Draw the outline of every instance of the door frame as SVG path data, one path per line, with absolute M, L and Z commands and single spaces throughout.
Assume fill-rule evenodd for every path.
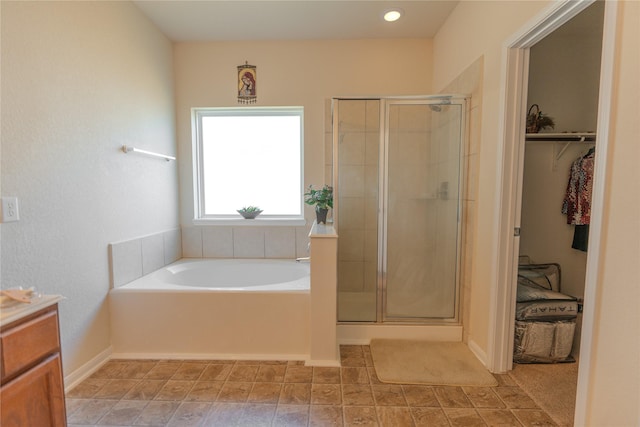
M 488 367 L 492 372 L 505 372 L 512 369 L 513 357 L 516 281 L 519 249 L 519 237 L 514 236 L 514 229 L 520 225 L 525 135 L 525 127 L 529 50 L 535 44 L 592 4 L 595 0 L 574 1 L 564 0 L 553 4 L 505 41 L 504 45 L 501 84 L 501 95 L 498 152 L 500 158 L 498 192 L 496 203 L 498 236 L 495 257 L 497 264 L 496 277 L 491 290 L 492 305 L 489 334 Z M 616 26 L 618 9 L 617 2 L 608 0 L 605 5 L 597 122 L 597 136 L 598 153 L 596 157 L 592 193 L 590 239 L 587 260 L 581 345 L 575 413 L 575 425 L 583 425 L 586 419 L 588 394 L 590 383 L 589 372 L 595 350 L 595 344 L 592 339 L 595 313 L 594 303 L 598 284 L 599 265 L 603 254 L 601 246 L 602 220 L 604 209 L 605 182 L 612 97 Z

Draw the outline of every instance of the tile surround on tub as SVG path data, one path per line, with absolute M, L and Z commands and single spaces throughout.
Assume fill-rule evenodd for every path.
M 234 240 L 233 238 L 234 257 L 241 258 L 265 258 L 265 239 L 264 230 L 255 228 L 234 228 L 233 230 Z
M 182 258 L 181 229 L 174 229 L 125 241 L 109 244 L 109 260 L 111 272 L 111 287 L 118 287 L 130 282 Z
M 274 227 L 265 229 L 265 258 L 296 258 L 296 234 L 294 228 L 288 228 Z
M 164 250 L 164 240 L 162 234 L 156 234 L 147 236 L 140 239 L 142 247 L 142 274 L 145 275 L 150 273 L 164 266 L 165 265 Z
M 233 228 L 229 227 L 210 227 L 202 229 L 202 250 L 204 258 L 234 258 L 234 237 Z
M 182 227 L 182 252 L 184 257 L 191 258 L 199 258 L 203 257 L 203 232 L 201 227 Z
M 206 227 L 195 226 L 183 228 L 182 237 L 183 256 L 193 258 L 272 258 L 291 259 L 303 256 L 308 256 L 308 227 L 270 227 L 266 226 L 244 227 L 212 226 Z
M 173 229 L 163 233 L 164 255 L 164 261 L 165 265 L 172 263 L 182 258 L 182 244 L 181 229 Z
M 142 276 L 143 269 L 142 266 L 142 248 L 141 239 L 135 239 L 133 240 L 109 244 L 109 250 L 111 273 L 112 287 L 119 287 Z
M 182 258 L 272 258 L 290 259 L 309 256 L 308 245 L 309 241 L 308 236 L 309 231 L 307 227 L 200 227 L 196 226 L 170 230 L 125 241 L 109 244 L 109 257 L 112 287 L 119 287 L 176 261 Z

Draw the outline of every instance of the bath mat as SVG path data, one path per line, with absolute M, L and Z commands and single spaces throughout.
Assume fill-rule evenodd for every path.
M 402 340 L 373 339 L 370 344 L 371 352 L 376 373 L 379 380 L 384 383 L 420 384 L 433 385 L 464 386 L 497 386 L 497 381 L 493 376 L 470 351 L 465 344 L 457 342 L 438 342 Z

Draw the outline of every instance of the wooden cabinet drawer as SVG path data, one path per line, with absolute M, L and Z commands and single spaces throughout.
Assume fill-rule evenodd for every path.
M 46 426 L 61 427 L 66 426 L 66 417 L 64 393 L 62 383 L 60 354 L 55 354 L 0 388 L 0 426 L 5 427 Z
M 0 337 L 2 346 L 1 356 L 2 360 L 2 379 L 12 376 L 48 355 L 59 351 L 58 315 L 56 310 L 50 310 L 44 312 L 40 315 L 3 331 Z

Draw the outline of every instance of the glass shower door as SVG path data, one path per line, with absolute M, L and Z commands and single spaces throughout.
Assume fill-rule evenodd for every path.
M 418 99 L 335 99 L 333 105 L 333 169 L 335 192 L 334 211 L 338 234 L 338 322 L 358 322 L 445 323 L 458 321 L 459 268 L 462 146 L 465 126 L 465 98 L 442 96 L 431 96 Z
M 422 101 L 399 100 L 387 102 L 385 125 L 385 207 L 383 225 L 385 242 L 383 276 L 383 321 L 426 321 L 436 319 L 455 320 L 457 316 L 458 268 L 461 150 L 463 123 L 463 104 L 445 104 Z

